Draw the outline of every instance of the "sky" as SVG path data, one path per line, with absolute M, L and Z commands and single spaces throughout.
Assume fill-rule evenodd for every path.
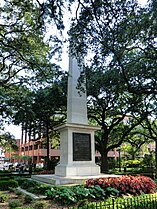
M 10 125 L 5 127 L 5 131 L 8 132 L 9 132 L 13 135 L 14 135 L 16 139 L 20 139 L 21 137 L 21 127 L 19 126 L 15 126 L 12 124 Z M 64 52 L 63 55 L 63 61 L 61 63 L 61 68 L 63 65 L 65 70 L 65 65 L 67 70 L 68 68 L 68 57 L 66 51 L 66 49 L 64 49 L 65 54 Z M 147 0 L 138 0 L 138 1 L 141 5 L 145 5 L 147 2 Z

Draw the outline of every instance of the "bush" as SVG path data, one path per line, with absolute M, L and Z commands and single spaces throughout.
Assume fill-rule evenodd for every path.
M 74 204 L 80 201 L 80 200 L 84 202 L 83 200 L 102 200 L 107 196 L 105 192 L 99 185 L 93 186 L 89 187 L 91 188 L 86 188 L 82 185 L 77 185 L 79 186 L 69 187 L 52 187 L 51 189 L 47 190 L 46 194 L 48 199 L 52 199 L 56 201 L 57 202 L 61 203 L 63 205 L 69 205 Z
M 9 207 L 10 209 L 14 209 L 21 206 L 22 205 L 20 201 L 19 203 L 19 200 L 13 200 L 9 202 Z
M 0 181 L 5 181 L 3 180 L 7 181 L 11 179 L 12 178 L 5 176 L 7 177 L 4 176 L 2 177 L 0 177 Z
M 46 192 L 49 188 L 50 190 L 52 186 L 46 185 L 40 184 L 42 185 L 37 185 L 33 187 L 32 186 L 26 190 L 29 192 L 32 193 L 39 195 L 45 195 Z
M 105 190 L 107 187 L 111 187 L 117 189 L 120 193 L 121 194 L 126 194 L 128 193 L 134 195 L 139 195 L 142 193 L 148 194 L 153 193 L 155 193 L 156 185 L 154 181 L 150 178 L 145 176 L 136 175 L 138 176 L 130 176 L 112 177 L 106 178 L 90 179 L 87 181 L 86 182 L 86 187 L 89 188 L 94 185 L 98 185 Z
M 21 191 L 17 190 L 15 193 L 16 195 L 20 197 L 24 195 L 23 194 Z
M 15 192 L 16 190 L 16 188 L 10 187 L 8 188 L 9 192 Z
M 8 196 L 9 195 L 0 193 L 0 202 L 3 203 L 7 201 L 8 197 Z
M 107 197 L 114 197 L 112 196 L 116 197 L 120 196 L 120 192 L 116 189 L 111 187 L 107 187 L 105 191 Z
M 22 190 L 23 189 L 27 189 L 26 190 L 30 188 L 31 186 L 32 188 L 40 185 L 41 184 L 37 182 L 29 179 L 26 179 L 21 185 Z
M 89 194 L 89 190 L 86 188 L 83 187 L 85 186 L 79 185 L 77 186 L 71 187 L 71 189 L 74 193 L 74 197 L 75 196 L 77 200 L 80 200 L 88 198 Z
M 9 181 L 4 180 L 2 181 L 0 181 L 0 189 L 1 191 L 8 190 L 9 190 L 9 187 L 16 188 L 18 187 L 18 182 L 14 180 L 7 180 Z
M 27 178 L 20 177 L 16 177 L 13 179 L 17 181 L 19 186 L 21 186 L 24 182 L 28 180 Z
M 34 209 L 47 209 L 47 203 L 42 201 L 39 201 L 34 204 Z
M 29 203 L 33 202 L 33 198 L 29 195 L 25 195 L 24 200 L 25 203 Z
M 101 200 L 105 198 L 106 195 L 103 189 L 98 185 L 94 186 L 92 188 L 92 186 L 88 189 L 89 191 L 89 196 L 93 199 L 95 199 L 100 200 L 101 198 Z
M 75 194 L 70 187 L 56 187 L 52 188 L 46 192 L 46 194 L 49 199 L 53 199 L 57 201 L 58 202 L 59 202 L 64 205 L 66 204 L 67 205 L 72 204 L 77 202 L 77 200 L 75 196 Z
M 32 207 L 26 207 L 28 208 L 24 208 L 27 209 L 35 209 Z
M 140 163 L 141 165 L 142 159 L 137 159 L 139 160 L 136 159 L 134 160 L 126 160 L 123 162 L 123 166 L 126 167 L 139 167 Z

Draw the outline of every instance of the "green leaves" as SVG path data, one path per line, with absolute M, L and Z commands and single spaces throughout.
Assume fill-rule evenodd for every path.
M 47 191 L 46 194 L 48 198 L 55 200 L 58 202 L 59 202 L 64 205 L 68 205 L 73 204 L 79 202 L 81 203 L 79 204 L 83 204 L 83 200 L 90 200 L 88 199 L 100 200 L 104 199 L 105 195 L 105 191 L 99 186 L 92 186 L 89 188 L 85 188 L 84 185 L 76 185 L 78 186 L 65 187 L 67 186 L 58 187 L 54 187 Z

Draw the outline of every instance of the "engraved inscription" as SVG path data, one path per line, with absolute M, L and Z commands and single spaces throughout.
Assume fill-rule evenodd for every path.
M 90 134 L 80 133 L 73 133 L 73 161 L 90 161 L 91 159 L 91 136 Z

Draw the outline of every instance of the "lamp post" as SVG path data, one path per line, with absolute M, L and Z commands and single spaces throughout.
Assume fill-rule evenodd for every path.
M 121 172 L 121 149 L 122 148 L 118 147 L 117 150 L 119 154 L 119 172 Z

